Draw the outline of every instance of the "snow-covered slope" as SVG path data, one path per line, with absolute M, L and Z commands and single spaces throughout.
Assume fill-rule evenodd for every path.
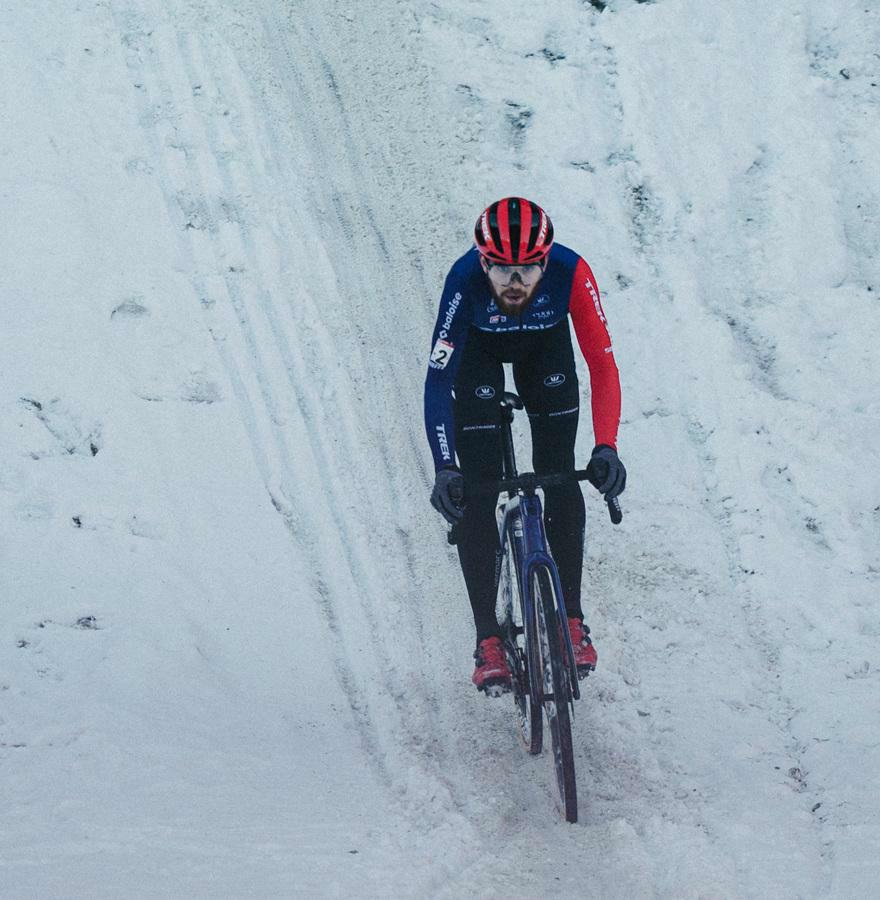
M 111 0 L 63 8 L 43 2 L 2 9 L 0 320 L 0 601 L 0 776 L 7 813 L 0 834 L 0 896 L 381 896 L 860 897 L 874 893 L 880 837 L 878 379 L 880 12 L 858 2 L 701 5 L 695 0 L 595 3 L 317 3 Z M 432 475 L 420 417 L 425 354 L 442 278 L 483 205 L 508 192 L 533 196 L 551 212 L 559 237 L 590 260 L 603 291 L 625 389 L 620 451 L 630 471 L 623 527 L 610 529 L 598 497 L 590 495 L 585 596 L 601 660 L 575 722 L 582 823 L 574 828 L 557 821 L 546 763 L 519 750 L 508 703 L 486 703 L 469 685 L 472 628 L 457 563 L 426 500 Z

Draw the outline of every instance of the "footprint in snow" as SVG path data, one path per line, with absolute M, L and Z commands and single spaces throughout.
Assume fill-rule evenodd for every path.
M 145 305 L 142 297 L 134 296 L 127 299 L 122 303 L 115 307 L 111 313 L 111 321 L 117 319 L 137 319 L 147 317 L 151 314 Z
M 193 403 L 211 404 L 221 400 L 222 396 L 219 385 L 208 377 L 206 373 L 199 371 L 193 371 L 181 387 L 179 396 L 182 401 Z
M 85 423 L 78 414 L 58 397 L 48 401 L 42 401 L 32 397 L 21 397 L 20 402 L 27 409 L 42 423 L 55 440 L 58 448 L 68 455 L 96 456 L 102 447 L 101 430 L 100 423 Z M 51 454 L 40 451 L 34 451 L 30 454 L 35 460 Z

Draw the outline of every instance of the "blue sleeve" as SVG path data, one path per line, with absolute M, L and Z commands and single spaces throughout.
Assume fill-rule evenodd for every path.
M 466 283 L 459 266 L 454 266 L 447 277 L 441 299 L 439 313 L 433 334 L 424 395 L 425 428 L 433 456 L 436 470 L 455 463 L 455 426 L 453 414 L 453 387 L 464 349 L 472 317 Z

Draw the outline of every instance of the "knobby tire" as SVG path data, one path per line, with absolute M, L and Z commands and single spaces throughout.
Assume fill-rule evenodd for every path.
M 538 617 L 534 602 L 532 606 L 530 621 L 524 623 L 526 634 L 525 646 L 530 732 L 530 741 L 529 750 L 532 755 L 537 755 L 542 752 L 543 744 L 543 716 L 542 701 L 543 697 L 541 668 L 540 645 L 538 635 Z

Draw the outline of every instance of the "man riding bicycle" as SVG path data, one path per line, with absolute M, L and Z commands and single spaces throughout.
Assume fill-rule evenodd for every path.
M 615 450 L 620 414 L 619 376 L 595 278 L 587 263 L 571 249 L 554 242 L 551 220 L 536 203 L 511 196 L 495 202 L 482 213 L 475 226 L 475 245 L 451 267 L 443 289 L 425 384 L 425 425 L 437 472 L 430 503 L 456 528 L 459 557 L 478 633 L 473 682 L 479 690 L 498 685 L 509 688 L 511 681 L 495 610 L 500 543 L 495 516 L 496 500 L 490 496 L 466 497 L 467 483 L 500 478 L 502 465 L 500 399 L 504 389 L 503 363 L 512 363 L 514 382 L 528 412 L 533 446 L 533 469 L 539 474 L 575 470 L 574 450 L 579 414 L 579 395 L 568 315 L 589 370 L 595 446 L 588 466 L 589 480 L 610 501 L 625 489 L 626 471 Z M 580 605 L 586 507 L 578 482 L 544 489 L 547 538 L 560 575 L 576 664 L 581 675 L 595 669 L 597 658 Z

